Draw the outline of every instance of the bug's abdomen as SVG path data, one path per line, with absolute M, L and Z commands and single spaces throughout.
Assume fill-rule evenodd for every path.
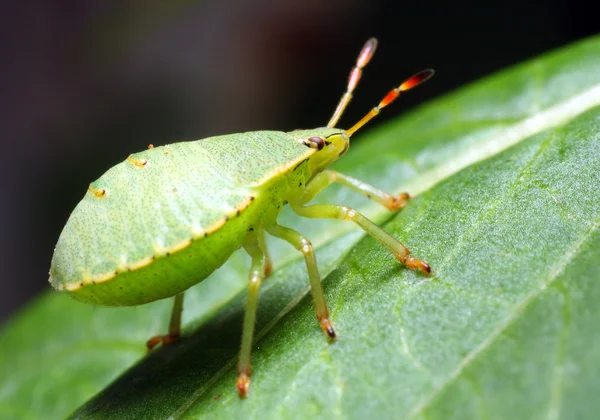
M 219 174 L 218 162 L 204 160 L 187 143 L 153 149 L 134 155 L 111 169 L 91 185 L 83 200 L 76 207 L 59 238 L 51 265 L 50 280 L 55 288 L 69 291 L 76 299 L 100 305 L 135 305 L 174 295 L 200 281 L 225 262 L 232 252 L 240 247 L 249 230 L 261 220 L 268 193 L 241 185 L 236 185 Z

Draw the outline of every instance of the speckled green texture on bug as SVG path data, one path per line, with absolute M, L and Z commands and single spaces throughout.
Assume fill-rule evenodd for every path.
M 78 300 L 106 306 L 136 305 L 175 295 L 203 279 L 225 262 L 233 251 L 240 247 L 248 233 L 261 228 L 266 219 L 273 220 L 289 195 L 298 196 L 311 176 L 309 159 L 317 151 L 300 143 L 311 134 L 329 135 L 340 131 L 333 129 L 322 129 L 308 132 L 300 131 L 289 133 L 266 131 L 227 135 L 157 147 L 135 154 L 112 168 L 94 182 L 69 219 L 59 239 L 52 262 L 50 281 L 55 288 L 68 291 Z
M 347 88 L 327 127 L 289 132 L 263 131 L 226 135 L 156 147 L 131 155 L 91 184 L 84 198 L 76 207 L 60 235 L 51 264 L 50 283 L 56 288 L 83 302 L 107 306 L 137 305 L 168 297 L 175 296 L 168 335 L 152 337 L 147 344 L 150 349 L 160 343 L 167 344 L 179 338 L 184 291 L 207 277 L 224 263 L 236 249 L 243 247 L 252 258 L 239 364 L 237 388 L 241 396 L 246 396 L 250 380 L 250 356 L 259 290 L 262 280 L 271 270 L 271 263 L 264 238 L 265 232 L 290 243 L 304 255 L 318 321 L 325 334 L 333 340 L 336 336 L 326 304 L 314 251 L 310 241 L 299 233 L 277 223 L 277 216 L 287 203 L 298 215 L 311 218 L 326 218 L 352 221 L 384 245 L 408 268 L 429 273 L 430 267 L 425 261 L 412 257 L 408 249 L 367 218 L 349 207 L 323 204 L 306 206 L 318 193 L 332 183 L 340 183 L 393 210 L 401 209 L 408 200 L 408 194 L 391 195 L 361 181 L 326 168 L 348 150 L 351 136 L 403 92 L 416 86 L 433 76 L 433 69 L 419 72 L 388 93 L 375 108 L 348 130 L 334 128 L 348 103 L 366 65 L 376 49 L 377 41 L 371 38 L 364 46 L 350 75 Z

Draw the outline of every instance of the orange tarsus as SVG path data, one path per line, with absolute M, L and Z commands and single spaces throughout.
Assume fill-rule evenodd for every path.
M 404 207 L 409 199 L 410 199 L 410 197 L 408 193 L 400 193 L 399 195 L 395 197 L 391 197 L 390 201 L 386 206 L 390 211 L 398 210 Z
M 236 384 L 237 389 L 239 394 L 241 398 L 245 398 L 248 394 L 248 390 L 250 382 L 250 378 L 248 374 L 244 372 L 239 372 L 238 377 Z
M 153 337 L 148 340 L 146 344 L 148 351 L 150 351 L 159 344 L 167 345 L 172 343 L 176 341 L 180 336 L 179 334 L 175 335 L 176 334 L 168 334 L 166 335 L 158 335 Z
M 329 318 L 323 318 L 319 320 L 320 325 L 322 329 L 329 338 L 334 339 L 336 338 L 336 334 L 332 324 Z
M 148 149 L 153 149 L 154 147 L 154 145 L 153 144 L 149 144 L 148 147 Z
M 431 269 L 429 265 L 426 261 L 422 260 L 412 257 L 408 256 L 404 262 L 404 263 L 409 269 L 414 270 L 420 270 L 427 274 L 431 274 Z

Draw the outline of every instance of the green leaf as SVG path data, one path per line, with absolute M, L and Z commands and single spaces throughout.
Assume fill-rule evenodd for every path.
M 595 37 L 486 79 L 365 134 L 335 168 L 390 191 L 406 190 L 417 195 L 402 212 L 391 214 L 349 191 L 332 187 L 318 201 L 350 204 L 385 225 L 385 229 L 430 263 L 436 274 L 429 279 L 402 267 L 379 244 L 345 222 L 300 220 L 287 213 L 281 219 L 309 236 L 316 245 L 327 301 L 340 339 L 329 345 L 316 323 L 303 262 L 289 246 L 272 243 L 277 267 L 261 291 L 250 398 L 240 401 L 234 388 L 248 261 L 241 253 L 185 296 L 185 338 L 145 356 L 144 340 L 166 328 L 171 302 L 163 301 L 135 308 L 103 309 L 85 306 L 55 292 L 44 295 L 16 317 L 0 332 L 0 418 L 60 418 L 75 410 L 74 418 L 429 418 L 594 418 L 600 407 L 600 334 L 596 333 L 600 309 L 600 39 Z

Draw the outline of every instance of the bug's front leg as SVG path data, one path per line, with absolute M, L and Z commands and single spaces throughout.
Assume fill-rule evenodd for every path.
M 404 192 L 394 196 L 383 191 L 369 184 L 354 178 L 332 170 L 326 170 L 313 178 L 306 188 L 305 193 L 301 201 L 302 204 L 308 203 L 323 189 L 332 183 L 338 183 L 347 187 L 367 197 L 376 201 L 390 210 L 397 210 L 403 208 L 409 199 L 409 194 Z
M 326 218 L 352 221 L 390 250 L 398 260 L 413 270 L 420 270 L 428 274 L 432 271 L 429 265 L 426 261 L 410 256 L 410 250 L 384 230 L 365 216 L 351 208 L 344 206 L 325 204 L 306 206 L 290 203 L 292 210 L 302 216 L 310 218 Z
M 255 325 L 259 291 L 261 283 L 265 275 L 266 258 L 257 238 L 255 237 L 243 246 L 252 259 L 251 269 L 249 275 L 248 293 L 243 325 L 242 340 L 238 366 L 238 371 L 237 388 L 240 396 L 244 397 L 247 395 L 250 382 L 251 369 L 250 358 Z M 262 233 L 258 236 L 261 237 Z
M 336 338 L 336 334 L 330 319 L 322 287 L 321 280 L 313 248 L 310 242 L 304 236 L 292 229 L 276 224 L 274 224 L 265 228 L 269 234 L 284 240 L 303 253 L 305 260 L 309 277 L 313 299 L 315 303 L 316 315 L 322 329 L 326 335 L 332 339 Z
M 148 350 L 151 350 L 160 343 L 165 344 L 169 344 L 177 340 L 181 334 L 181 317 L 183 309 L 184 292 L 183 292 L 175 296 L 169 327 L 168 335 L 160 335 L 150 338 L 146 343 Z

